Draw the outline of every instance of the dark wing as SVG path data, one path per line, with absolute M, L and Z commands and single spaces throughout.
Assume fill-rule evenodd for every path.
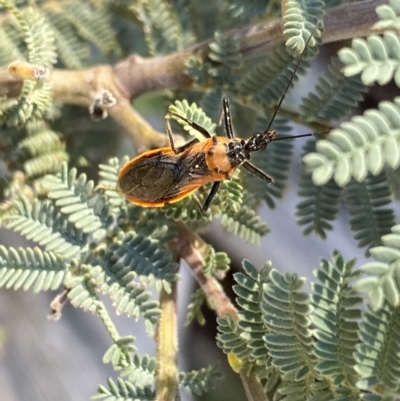
M 212 174 L 206 165 L 204 152 L 185 152 L 179 156 L 171 152 L 151 155 L 136 159 L 132 165 L 120 178 L 118 184 L 119 190 L 127 197 L 138 202 L 151 203 L 166 203 L 177 198 L 181 193 L 189 193 L 210 180 L 204 180 Z

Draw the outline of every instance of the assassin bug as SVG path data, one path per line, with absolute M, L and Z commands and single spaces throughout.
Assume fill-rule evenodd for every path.
M 296 65 L 283 94 L 265 131 L 261 133 L 257 133 L 246 139 L 237 138 L 234 134 L 228 98 L 222 97 L 222 113 L 226 137 L 212 135 L 203 127 L 185 117 L 170 111 L 166 115 L 166 130 L 171 146 L 145 152 L 125 164 L 120 171 L 116 190 L 133 203 L 145 207 L 159 207 L 179 201 L 207 183 L 214 183 L 204 203 L 202 211 L 207 210 L 217 192 L 221 182 L 230 179 L 237 168 L 241 166 L 268 183 L 273 183 L 273 178 L 250 162 L 250 153 L 265 149 L 269 143 L 280 140 L 297 138 L 314 135 L 308 134 L 276 138 L 276 131 L 270 129 L 295 75 L 303 55 L 312 36 L 310 35 Z M 181 120 L 202 134 L 205 138 L 202 142 L 195 138 L 180 147 L 175 147 L 170 121 L 171 116 Z

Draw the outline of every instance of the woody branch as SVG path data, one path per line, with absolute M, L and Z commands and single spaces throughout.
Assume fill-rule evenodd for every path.
M 168 144 L 167 136 L 155 130 L 131 107 L 131 101 L 144 93 L 169 88 L 189 88 L 193 83 L 185 71 L 185 61 L 194 54 L 206 60 L 209 50 L 210 39 L 187 49 L 164 56 L 149 58 L 142 58 L 136 55 L 132 55 L 113 66 L 103 65 L 80 71 L 57 69 L 52 70 L 49 81 L 53 90 L 54 101 L 86 107 L 92 106 L 95 94 L 101 91 L 108 91 L 116 99 L 115 106 L 108 108 L 108 114 L 122 127 L 128 132 L 138 152 Z M 369 35 L 371 26 L 378 20 L 375 10 L 378 5 L 385 3 L 385 0 L 373 0 L 355 3 L 351 3 L 327 10 L 324 20 L 324 30 L 322 42 L 327 43 Z M 248 59 L 265 55 L 285 41 L 282 31 L 283 20 L 276 20 L 251 25 L 247 27 L 227 32 L 238 41 L 243 58 Z M 0 93 L 9 97 L 18 97 L 22 87 L 22 78 L 19 79 L 5 72 L 0 72 Z

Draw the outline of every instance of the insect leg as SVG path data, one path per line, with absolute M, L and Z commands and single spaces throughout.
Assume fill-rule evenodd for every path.
M 209 194 L 207 197 L 201 210 L 202 210 L 202 212 L 208 211 L 207 210 L 211 203 L 218 190 L 220 183 L 219 181 L 215 182 L 214 183 Z
M 173 116 L 185 122 L 193 128 L 198 131 L 206 138 L 211 138 L 212 136 L 207 130 L 198 124 L 176 113 L 169 111 L 168 114 Z
M 244 161 L 242 165 L 245 168 L 253 174 L 260 178 L 261 179 L 269 183 L 273 183 L 274 181 L 272 177 L 267 174 L 263 171 L 258 168 L 248 161 Z
M 229 101 L 227 97 L 223 97 L 222 100 L 222 111 L 224 119 L 225 131 L 226 135 L 229 139 L 233 139 L 235 136 L 233 130 L 231 114 L 230 109 Z M 219 120 L 221 120 L 221 115 Z
M 166 129 L 167 133 L 170 143 L 171 149 L 175 152 L 173 153 L 177 154 L 181 153 L 190 147 L 194 144 L 198 142 L 198 139 L 194 138 L 190 140 L 186 143 L 183 145 L 179 147 L 175 147 L 171 125 L 169 119 L 170 118 L 166 118 Z

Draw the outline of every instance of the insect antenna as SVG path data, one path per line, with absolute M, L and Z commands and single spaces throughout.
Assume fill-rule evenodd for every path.
M 311 133 L 303 134 L 292 136 L 276 137 L 271 140 L 271 142 L 275 142 L 275 141 L 291 139 L 305 137 L 313 136 L 324 135 L 329 133 L 329 131 L 325 131 L 327 132 L 315 133 Z
M 292 74 L 286 86 L 283 94 L 277 106 L 265 132 L 269 131 L 278 112 L 285 98 L 289 88 L 296 74 L 298 68 L 305 52 L 307 49 L 309 43 L 313 36 L 312 35 L 316 29 L 316 26 L 311 33 L 305 44 L 304 50 L 302 51 L 296 64 Z

